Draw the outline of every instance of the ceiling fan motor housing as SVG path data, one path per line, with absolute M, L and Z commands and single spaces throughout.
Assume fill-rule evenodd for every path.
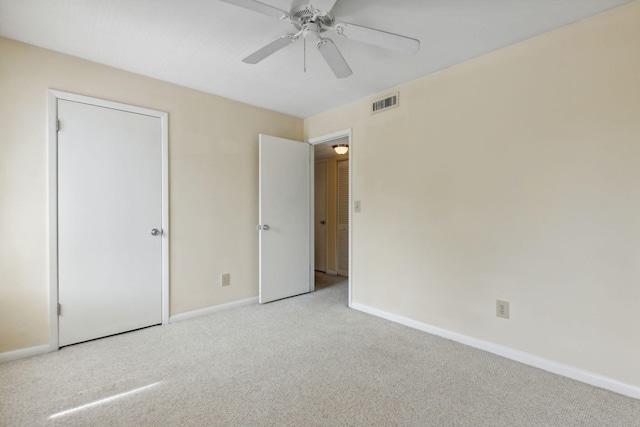
M 314 8 L 311 2 L 307 0 L 293 0 L 290 12 L 290 19 L 294 26 L 299 30 L 304 30 L 305 24 L 316 24 L 318 27 L 318 32 L 328 31 L 326 27 L 330 27 L 334 22 L 334 17 L 327 11 L 321 11 Z

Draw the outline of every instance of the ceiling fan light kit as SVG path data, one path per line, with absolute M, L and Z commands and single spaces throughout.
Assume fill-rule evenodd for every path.
M 357 41 L 407 54 L 416 54 L 421 46 L 419 40 L 396 34 L 343 22 L 336 23 L 335 18 L 331 12 L 338 0 L 293 0 L 289 13 L 278 8 L 253 0 L 219 0 L 227 3 L 282 20 L 290 22 L 295 28 L 296 32 L 283 35 L 242 60 L 247 64 L 256 64 L 289 45 L 294 43 L 301 37 L 306 41 L 313 43 L 320 54 L 331 69 L 337 78 L 344 78 L 354 74 L 333 40 L 322 36 L 324 32 L 333 31 L 338 37 Z

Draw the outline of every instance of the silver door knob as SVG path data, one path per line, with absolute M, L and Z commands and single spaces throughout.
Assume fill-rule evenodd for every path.
M 263 225 L 259 225 L 257 226 L 257 230 L 259 230 L 266 231 L 270 229 L 269 225 L 265 225 L 267 224 Z
M 162 233 L 161 232 L 159 229 L 154 228 L 154 229 L 151 230 L 151 234 L 152 236 L 156 236 Z

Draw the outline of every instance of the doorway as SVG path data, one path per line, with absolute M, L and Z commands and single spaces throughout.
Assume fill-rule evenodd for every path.
M 351 181 L 351 163 L 353 156 L 351 136 L 351 130 L 341 132 L 312 139 L 308 142 L 314 146 L 314 166 L 315 170 L 314 195 L 314 240 L 316 280 L 319 276 L 324 283 L 330 283 L 348 280 L 348 306 L 351 302 L 351 278 L 352 274 L 351 261 Z M 350 150 L 345 154 L 337 154 L 333 147 L 336 145 L 347 145 Z
M 167 114 L 160 112 L 58 91 L 49 91 L 50 194 L 51 269 L 50 282 L 50 345 L 54 350 L 59 347 L 168 322 L 168 285 Z

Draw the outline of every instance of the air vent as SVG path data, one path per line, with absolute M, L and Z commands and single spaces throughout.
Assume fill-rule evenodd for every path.
M 378 113 L 384 111 L 388 109 L 395 108 L 399 106 L 398 99 L 399 101 L 399 92 L 394 94 L 373 102 L 371 112 L 373 114 Z

